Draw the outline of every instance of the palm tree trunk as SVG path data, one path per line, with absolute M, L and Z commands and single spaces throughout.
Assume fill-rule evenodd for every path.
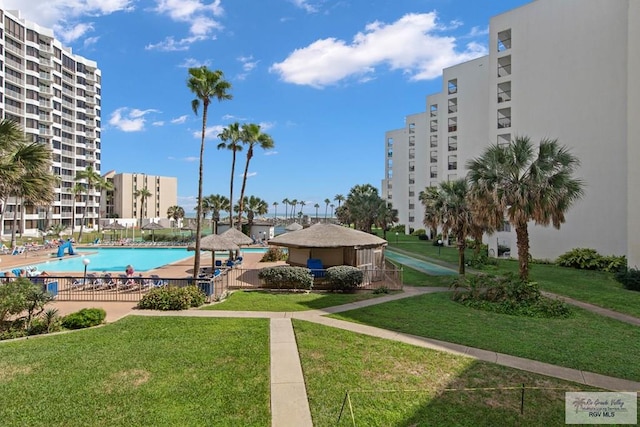
M 465 259 L 466 240 L 462 234 L 458 234 L 457 239 L 458 243 L 457 241 L 459 260 L 459 274 L 461 275 L 465 275 L 466 260 Z
M 238 228 L 242 232 L 242 222 L 243 204 L 243 200 L 246 186 L 247 176 L 250 161 L 253 155 L 253 151 L 251 147 L 247 150 L 247 159 L 244 171 L 243 177 L 243 181 L 241 189 L 239 204 L 238 223 L 239 223 Z
M 195 253 L 194 260 L 193 276 L 197 277 L 199 273 L 200 258 L 201 234 L 201 222 L 203 203 L 202 204 L 203 181 L 203 164 L 204 148 L 208 107 L 206 100 L 203 104 L 203 115 L 201 139 L 199 169 L 198 196 L 196 231 Z
M 529 271 L 529 241 L 528 230 L 526 222 L 520 224 L 516 224 L 515 226 L 517 241 L 518 252 L 519 268 L 519 275 L 520 279 L 524 281 L 528 281 Z
M 229 212 L 230 228 L 233 228 L 234 225 L 233 220 L 233 186 L 235 169 L 236 157 L 236 153 L 235 148 L 232 152 L 232 164 L 230 182 L 230 197 L 229 201 L 230 205 Z

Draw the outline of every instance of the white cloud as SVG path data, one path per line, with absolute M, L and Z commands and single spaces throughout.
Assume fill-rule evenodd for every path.
M 222 132 L 222 131 L 224 127 L 221 125 L 216 125 L 208 127 L 205 130 L 205 139 L 217 139 L 217 135 Z M 196 131 L 193 131 L 193 137 L 199 139 L 202 137 L 201 129 Z
M 314 13 L 318 12 L 318 7 L 308 0 L 291 0 L 291 1 L 296 7 L 304 10 L 308 13 Z
M 207 66 L 207 67 L 211 65 L 211 60 L 209 60 L 201 61 L 194 58 L 187 58 L 183 61 L 184 62 L 178 66 L 181 68 L 195 68 L 203 66 Z
M 252 177 L 257 176 L 257 172 L 250 172 L 247 174 L 247 178 L 251 178 Z M 237 176 L 241 177 L 244 177 L 244 173 L 242 173 Z
M 487 54 L 486 49 L 477 43 L 468 43 L 462 51 L 457 51 L 455 37 L 440 35 L 436 12 L 420 14 L 407 14 L 391 24 L 376 22 L 367 25 L 364 31 L 355 35 L 350 43 L 334 38 L 320 39 L 305 47 L 295 50 L 284 61 L 271 65 L 270 71 L 278 74 L 283 81 L 299 85 L 306 85 L 318 88 L 336 84 L 347 79 L 366 81 L 373 78 L 376 67 L 386 66 L 392 70 L 400 70 L 412 80 L 425 80 L 440 77 L 443 68 Z M 455 26 L 459 23 L 449 24 Z
M 199 157 L 197 156 L 189 156 L 185 157 L 181 160 L 188 162 L 194 162 L 199 161 Z
M 181 124 L 185 123 L 187 119 L 187 115 L 183 115 L 179 117 L 171 120 L 171 123 L 174 124 Z
M 241 56 L 236 59 L 242 64 L 243 73 L 238 74 L 235 79 L 241 80 L 245 80 L 249 73 L 254 70 L 257 66 L 259 61 L 254 60 L 253 56 Z
M 158 127 L 164 126 L 165 122 L 163 121 L 156 121 L 151 123 L 153 124 L 151 125 Z
M 188 23 L 190 36 L 177 40 L 172 37 L 168 37 L 161 42 L 149 44 L 145 47 L 147 50 L 176 51 L 188 50 L 191 44 L 200 41 L 210 39 L 216 39 L 210 34 L 215 30 L 221 30 L 223 26 L 218 19 L 224 14 L 224 10 L 221 5 L 221 0 L 215 0 L 210 4 L 207 5 L 200 0 L 157 0 L 155 10 L 157 13 L 169 16 L 173 21 Z
M 159 111 L 152 109 L 144 110 L 134 109 L 130 109 L 127 107 L 120 107 L 113 112 L 109 120 L 110 125 L 124 132 L 136 132 L 143 131 L 146 121 L 145 116 L 150 113 Z
M 267 150 L 262 153 L 266 156 L 277 155 L 278 153 L 277 151 L 271 150 Z
M 35 22 L 44 27 L 53 29 L 57 37 L 65 43 L 73 42 L 94 30 L 92 22 L 82 22 L 86 16 L 97 17 L 123 11 L 131 11 L 134 7 L 135 0 L 58 0 L 36 1 L 14 0 L 0 0 L 0 5 L 3 9 L 20 10 L 23 18 Z

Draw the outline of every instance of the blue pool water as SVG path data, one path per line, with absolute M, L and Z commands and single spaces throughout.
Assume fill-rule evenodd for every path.
M 57 272 L 84 272 L 84 266 L 82 258 L 87 257 L 90 261 L 87 267 L 87 272 L 123 272 L 128 264 L 132 265 L 136 272 L 144 272 L 194 256 L 194 252 L 183 248 L 133 248 L 79 248 L 75 250 L 77 256 L 73 257 L 66 255 L 62 258 L 54 258 L 44 263 L 34 264 L 38 271 Z M 241 253 L 264 253 L 268 248 L 242 248 Z M 229 252 L 215 252 L 218 258 L 227 256 Z
M 390 260 L 428 274 L 433 275 L 454 275 L 459 273 L 457 271 L 449 268 L 440 266 L 429 262 L 387 250 L 385 253 L 386 258 Z
M 119 271 L 123 272 L 127 265 L 131 264 L 138 271 L 143 272 L 193 256 L 193 252 L 188 252 L 186 248 L 80 248 L 75 251 L 78 256 L 70 257 L 66 255 L 61 258 L 54 258 L 50 261 L 34 265 L 39 271 L 56 272 L 83 272 L 85 267 L 81 258 L 85 257 L 91 261 L 86 268 L 89 272 Z

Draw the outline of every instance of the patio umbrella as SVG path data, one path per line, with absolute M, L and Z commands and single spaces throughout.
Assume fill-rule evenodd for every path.
M 150 222 L 142 227 L 142 230 L 151 230 L 152 232 L 152 242 L 155 242 L 155 230 L 164 229 L 164 227 L 158 223 L 152 222 Z
M 125 229 L 125 226 L 122 225 L 116 221 L 117 222 L 109 223 L 102 227 L 103 230 L 111 230 L 113 231 L 113 235 L 112 240 L 113 242 L 113 237 L 115 237 L 116 231 Z
M 235 228 L 230 228 L 219 235 L 226 237 L 239 246 L 247 245 L 251 245 L 253 243 L 253 239 L 243 233 Z
M 303 229 L 303 226 L 295 222 L 294 222 L 285 227 L 286 232 L 287 231 L 297 231 Z
M 211 234 L 201 239 L 200 244 L 200 250 L 206 250 L 212 252 L 212 270 L 216 269 L 215 268 L 215 251 L 229 251 L 240 250 L 239 246 L 227 237 L 222 235 Z M 195 244 L 192 244 L 187 247 L 187 250 L 191 251 L 195 251 Z
M 187 231 L 187 230 L 191 232 L 191 237 L 193 237 L 193 233 L 196 229 L 196 227 L 194 225 L 190 224 L 186 225 L 185 225 L 180 228 L 181 231 Z

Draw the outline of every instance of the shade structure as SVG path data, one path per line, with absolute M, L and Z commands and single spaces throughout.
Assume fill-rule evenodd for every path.
M 122 230 L 126 228 L 118 222 L 115 222 L 104 225 L 102 228 L 105 230 Z
M 235 243 L 239 246 L 251 245 L 253 243 L 253 239 L 243 233 L 235 228 L 230 228 L 219 235 L 231 240 L 231 241 Z
M 295 222 L 294 222 L 285 227 L 286 232 L 287 231 L 297 231 L 303 229 L 303 226 Z
M 151 230 L 152 232 L 152 240 L 154 243 L 155 239 L 155 230 L 161 229 L 165 228 L 161 225 L 157 223 L 153 222 L 149 222 L 149 223 L 143 226 L 141 230 Z
M 386 240 L 371 234 L 334 224 L 318 223 L 307 228 L 282 234 L 270 240 L 270 244 L 278 245 L 288 247 L 304 247 L 327 248 L 350 247 L 360 248 L 365 247 L 374 247 L 386 245 Z
M 233 251 L 241 249 L 239 246 L 227 237 L 220 235 L 212 234 L 202 238 L 200 242 L 200 250 L 212 251 L 212 270 L 215 269 L 215 251 Z M 194 244 L 191 244 L 186 248 L 190 251 L 195 251 L 195 242 Z M 194 274 L 198 274 L 195 271 Z

